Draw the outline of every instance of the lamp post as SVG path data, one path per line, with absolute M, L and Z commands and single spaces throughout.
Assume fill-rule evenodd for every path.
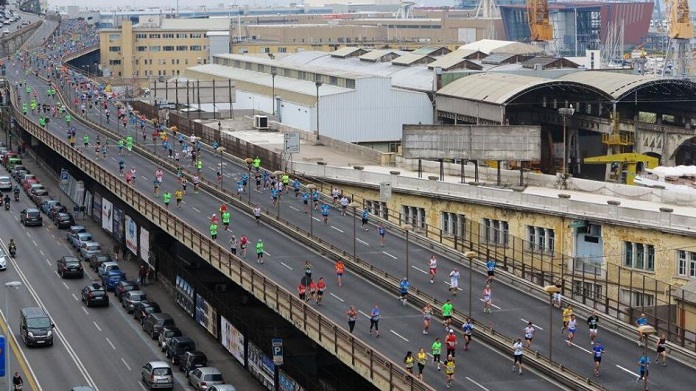
M 567 175 L 567 127 L 566 125 L 567 117 L 574 115 L 575 110 L 571 104 L 569 108 L 559 108 L 558 113 L 562 116 L 563 120 L 563 156 L 562 175 L 564 183 Z
M 271 73 L 272 79 L 272 114 L 274 117 L 275 113 L 275 77 L 278 75 L 274 72 Z
M 319 88 L 324 84 L 320 81 L 316 81 L 315 83 L 316 89 L 316 137 L 316 141 L 318 144 L 320 140 L 319 125 L 319 119 L 320 121 L 319 114 Z
M 275 175 L 277 185 L 281 182 L 281 178 L 284 173 L 283 171 L 277 170 L 273 172 L 274 177 Z M 276 218 L 279 218 L 280 204 L 281 196 L 281 192 L 282 191 L 278 190 L 278 195 L 276 204 L 277 208 L 277 213 Z
M 473 262 L 473 258 L 477 257 L 476 256 L 476 253 L 472 251 L 468 251 L 463 255 L 468 259 L 469 263 L 469 284 L 468 282 L 469 288 L 469 307 L 468 316 L 471 320 L 472 316 L 472 301 L 473 293 L 472 288 Z
M 220 178 L 220 185 L 221 191 L 224 191 L 223 184 L 224 175 L 223 170 L 223 152 L 225 152 L 226 148 L 221 146 L 216 149 L 216 150 L 219 154 L 220 158 L 219 168 Z
M 310 194 L 310 206 L 309 204 L 310 212 L 310 235 L 313 235 L 313 208 L 314 210 L 313 203 L 312 194 L 314 189 L 316 189 L 316 185 L 312 184 L 308 184 L 306 187 L 308 190 Z
M 360 203 L 353 201 L 347 205 L 353 209 L 353 259 L 355 260 L 357 259 L 356 254 L 356 243 L 357 239 L 356 232 L 356 222 L 357 218 L 356 213 L 356 208 L 362 206 Z
M 648 325 L 638 326 L 638 330 L 644 338 L 643 344 L 644 376 L 643 375 L 644 385 L 643 390 L 646 391 L 648 390 L 649 364 L 649 358 L 647 354 L 647 348 L 649 336 L 656 333 L 656 329 L 652 326 Z
M 9 304 L 9 293 L 6 292 L 5 306 L 6 310 L 5 314 L 7 326 L 7 332 L 6 347 L 10 347 L 10 340 L 12 333 L 11 328 Z M 10 363 L 11 359 L 11 354 L 7 353 L 6 356 L 6 377 L 8 381 L 8 391 L 12 391 L 13 386 L 12 382 L 11 367 Z M 22 284 L 20 281 L 11 281 L 4 283 L 5 288 L 9 288 L 18 289 Z
M 554 294 L 559 293 L 560 289 L 557 285 L 548 285 L 544 287 L 544 291 L 549 294 L 550 299 L 549 306 L 549 361 L 552 362 L 552 349 L 553 331 L 552 333 L 553 327 L 553 298 Z
M 250 203 L 251 193 L 251 181 L 252 183 L 251 176 L 251 169 L 253 162 L 253 158 L 248 158 L 244 159 L 247 164 L 248 168 L 248 177 L 247 181 L 248 193 L 248 203 Z
M 409 224 L 405 224 L 403 227 L 404 231 L 405 229 L 406 247 L 406 267 L 405 276 L 408 281 L 409 279 L 409 267 L 410 269 L 409 262 L 409 232 L 414 229 L 413 225 Z

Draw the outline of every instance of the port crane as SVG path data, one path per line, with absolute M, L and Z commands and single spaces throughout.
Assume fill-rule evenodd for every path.
M 675 77 L 681 77 L 685 78 L 693 76 L 694 72 L 694 62 L 691 41 L 694 37 L 694 31 L 693 26 L 689 18 L 689 7 L 688 0 L 666 0 L 667 9 L 669 42 L 662 71 L 663 77 L 668 73 Z M 671 65 L 671 72 L 668 71 Z

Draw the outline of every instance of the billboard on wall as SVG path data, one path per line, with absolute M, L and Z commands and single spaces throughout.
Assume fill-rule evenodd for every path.
M 242 365 L 244 365 L 245 359 L 244 349 L 245 339 L 244 335 L 222 316 L 220 316 L 221 330 L 221 343 L 225 349 L 231 353 Z
M 113 227 L 112 236 L 116 239 L 119 244 L 124 242 L 124 211 L 116 206 L 113 206 Z
M 140 258 L 147 263 L 150 264 L 149 253 L 150 252 L 149 247 L 149 231 L 144 228 L 141 225 L 140 229 L 139 240 L 140 254 Z
M 195 320 L 215 337 L 218 338 L 217 316 L 217 312 L 215 308 L 206 300 L 200 294 L 196 294 L 195 311 Z
M 281 369 L 279 369 L 279 391 L 304 391 L 304 388 L 291 377 Z
M 266 356 L 253 342 L 249 341 L 248 346 L 248 367 L 253 376 L 257 378 L 268 390 L 274 390 L 274 379 L 275 365 L 270 357 Z
M 136 223 L 129 215 L 125 214 L 125 240 L 126 246 L 134 255 L 138 256 L 138 237 L 137 232 L 138 228 Z
M 181 306 L 189 315 L 193 316 L 194 312 L 195 305 L 194 300 L 194 293 L 193 288 L 182 276 L 176 276 L 176 300 L 177 304 Z
M 112 222 L 113 216 L 113 205 L 110 201 L 105 198 L 102 198 L 101 224 L 102 228 L 108 232 L 113 233 L 113 226 Z
M 95 192 L 94 195 L 92 209 L 93 207 L 92 215 L 95 221 L 96 222 L 101 225 L 102 217 L 102 198 L 100 194 Z

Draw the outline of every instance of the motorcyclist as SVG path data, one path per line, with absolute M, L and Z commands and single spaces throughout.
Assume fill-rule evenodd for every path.
M 7 209 L 9 209 L 10 201 L 11 201 L 9 195 L 7 194 L 5 194 L 4 201 L 6 210 Z
M 17 372 L 14 373 L 13 380 L 14 390 L 22 390 L 23 386 L 23 380 L 19 373 Z
M 8 248 L 10 251 L 11 252 L 15 252 L 16 250 L 16 245 L 14 241 L 14 239 L 10 239 L 9 243 L 8 244 Z
M 20 189 L 18 185 L 15 185 L 13 191 L 15 200 L 17 200 L 18 202 L 20 191 Z

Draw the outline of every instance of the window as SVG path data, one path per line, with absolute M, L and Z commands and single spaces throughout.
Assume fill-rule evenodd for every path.
M 150 46 L 149 49 L 152 52 L 157 52 L 161 51 L 161 46 Z
M 525 248 L 530 251 L 534 251 L 553 252 L 555 244 L 555 234 L 553 229 L 533 226 L 527 226 L 527 240 Z
M 425 210 L 426 209 L 412 206 L 402 205 L 402 221 L 406 224 L 410 224 L 415 227 L 424 228 L 426 227 L 425 218 Z
M 696 252 L 685 251 L 683 250 L 677 250 L 677 273 L 679 276 L 692 277 L 696 277 Z
M 120 46 L 109 46 L 109 52 L 119 52 L 121 50 Z
M 190 51 L 200 51 L 202 50 L 202 46 L 200 45 L 191 45 L 189 48 Z
M 184 45 L 177 45 L 176 48 L 177 51 L 186 51 L 188 50 L 188 46 Z
M 508 242 L 508 222 L 499 220 L 485 218 L 482 220 L 481 231 L 482 229 L 481 235 L 484 241 L 493 244 L 497 244 L 507 246 Z
M 287 48 L 285 47 L 279 47 L 277 50 L 278 53 L 287 53 Z
M 655 253 L 654 246 L 652 245 L 640 243 L 636 243 L 625 241 L 624 243 L 625 247 L 624 260 L 624 266 L 647 271 L 654 271 L 654 261 Z
M 163 46 L 163 51 L 174 51 L 174 46 Z
M 109 60 L 109 65 L 121 65 L 121 60 Z
M 572 282 L 573 286 L 573 291 L 574 295 L 579 295 L 588 298 L 598 300 L 602 300 L 602 285 L 589 282 L 584 282 L 580 280 L 575 280 Z
M 149 38 L 152 39 L 160 39 L 161 37 L 161 35 L 159 34 L 149 34 Z
M 174 34 L 172 33 L 166 33 L 162 34 L 162 36 L 164 39 L 172 39 L 174 38 Z
M 194 39 L 197 38 L 202 38 L 202 33 L 191 33 L 190 36 L 190 38 Z
M 386 220 L 388 219 L 388 209 L 387 204 L 388 203 L 374 200 L 365 200 L 364 203 L 365 207 L 368 211 L 371 214 Z
M 448 212 L 441 212 L 441 228 L 444 233 L 455 236 L 460 237 L 465 236 L 466 226 L 466 219 L 465 215 Z
M 119 40 L 120 38 L 120 34 L 109 34 L 109 40 L 111 41 L 115 40 Z
M 147 51 L 147 47 L 145 46 L 137 46 L 136 49 L 138 52 L 142 52 Z
M 135 36 L 136 39 L 145 39 L 147 38 L 147 34 L 140 33 L 136 33 Z
M 176 36 L 176 38 L 182 39 L 186 39 L 188 38 L 188 34 L 186 33 L 177 33 Z
M 627 303 L 631 306 L 635 307 L 639 307 L 654 306 L 654 295 L 641 293 L 636 291 L 633 291 L 622 289 L 621 294 L 622 303 Z

